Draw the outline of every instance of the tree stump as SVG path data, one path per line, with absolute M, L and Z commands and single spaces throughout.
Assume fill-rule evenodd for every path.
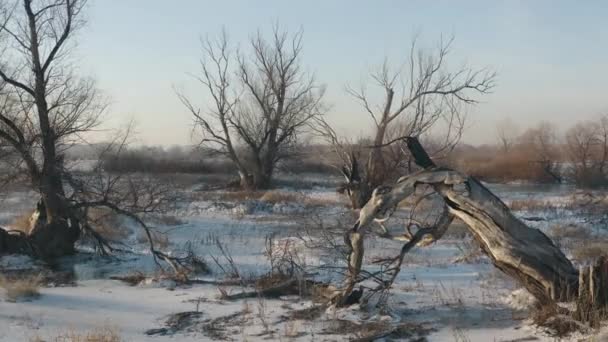
M 589 266 L 581 266 L 579 273 L 579 290 L 577 302 L 577 309 L 575 315 L 578 320 L 589 323 L 593 327 L 597 327 L 603 319 L 608 318 L 608 257 L 602 256 Z

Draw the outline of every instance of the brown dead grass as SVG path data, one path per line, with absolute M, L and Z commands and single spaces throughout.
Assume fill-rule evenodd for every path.
M 39 290 L 44 278 L 40 275 L 30 275 L 16 278 L 8 278 L 4 276 L 0 276 L 0 287 L 5 290 L 5 299 L 10 302 L 26 301 L 34 299 L 40 296 Z
M 549 232 L 548 230 L 549 235 L 559 247 L 571 249 L 581 245 L 592 238 L 591 233 L 589 230 L 581 226 L 573 224 L 559 224 L 559 223 L 550 227 Z
M 108 278 L 114 280 L 119 280 L 124 282 L 131 286 L 136 286 L 143 282 L 147 277 L 143 272 L 139 271 L 134 271 L 134 272 L 123 275 L 111 276 Z
M 261 201 L 275 204 L 278 203 L 286 203 L 299 202 L 303 202 L 307 197 L 302 194 L 297 193 L 280 191 L 276 190 L 271 191 L 267 191 L 258 199 Z
M 100 327 L 87 332 L 83 332 L 69 331 L 61 333 L 56 336 L 49 338 L 43 338 L 38 336 L 30 338 L 30 342 L 118 342 L 125 341 L 120 336 L 117 328 L 113 327 Z
M 585 240 L 589 239 L 591 234 L 589 230 L 588 230 L 583 227 L 573 224 L 555 224 L 550 228 L 549 233 L 553 237 L 564 239 Z
M 572 253 L 573 259 L 579 262 L 584 263 L 592 261 L 602 256 L 608 256 L 608 240 L 601 240 L 599 241 L 590 241 L 582 242 L 575 245 L 572 249 Z

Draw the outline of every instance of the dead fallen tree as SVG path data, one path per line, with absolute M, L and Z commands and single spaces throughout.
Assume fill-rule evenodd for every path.
M 356 284 L 372 278 L 379 278 L 378 274 L 364 275 L 361 270 L 364 251 L 363 239 L 371 231 L 370 224 L 375 221 L 386 221 L 396 209 L 398 204 L 415 193 L 417 187 L 428 186 L 441 196 L 445 205 L 444 211 L 434 226 L 420 227 L 414 234 L 407 236 L 409 240 L 402 248 L 397 257 L 380 261 L 384 264 L 382 274 L 390 273 L 388 279 L 383 278 L 375 291 L 390 288 L 399 270 L 405 254 L 422 241 L 427 243 L 440 239 L 455 216 L 467 224 L 470 231 L 495 266 L 515 279 L 541 302 L 568 301 L 584 296 L 583 305 L 593 307 L 595 312 L 606 310 L 608 263 L 604 262 L 585 272 L 580 281 L 584 286 L 579 289 L 579 272 L 554 243 L 541 231 L 530 227 L 514 216 L 504 203 L 476 179 L 449 169 L 437 167 L 415 138 L 407 138 L 406 143 L 417 164 L 422 167 L 422 171 L 400 178 L 394 186 L 376 188 L 372 197 L 363 208 L 355 225 L 346 235 L 346 243 L 351 249 L 348 274 L 345 284 L 333 297 L 334 304 L 341 305 L 347 302 Z M 396 238 L 384 231 L 383 237 Z

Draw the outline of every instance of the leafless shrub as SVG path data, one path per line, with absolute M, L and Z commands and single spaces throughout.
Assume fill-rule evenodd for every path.
M 219 257 L 212 255 L 210 256 L 215 263 L 228 279 L 240 279 L 242 282 L 242 278 L 230 251 L 225 244 L 222 243 L 220 239 L 216 237 L 214 242 L 225 262 L 221 262 Z
M 267 334 L 270 333 L 270 326 L 267 315 L 267 310 L 266 303 L 264 298 L 260 296 L 259 298 L 258 296 L 257 309 L 257 315 L 260 321 L 260 322 L 264 329 L 263 334 Z
M 264 253 L 271 267 L 270 272 L 271 276 L 285 279 L 300 276 L 304 273 L 305 265 L 303 257 L 295 244 L 300 241 L 295 239 L 288 239 L 276 240 L 274 233 L 265 237 L 265 249 Z

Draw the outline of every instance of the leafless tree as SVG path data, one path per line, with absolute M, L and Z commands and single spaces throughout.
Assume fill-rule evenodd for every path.
M 250 39 L 247 50 L 237 53 L 230 47 L 226 33 L 222 33 L 217 40 L 207 39 L 202 41 L 204 57 L 201 62 L 201 76 L 195 76 L 210 96 L 213 104 L 208 111 L 201 111 L 187 96 L 178 91 L 179 98 L 195 118 L 197 126 L 203 134 L 202 143 L 232 160 L 237 167 L 241 186 L 245 188 L 265 188 L 269 186 L 277 163 L 288 155 L 298 138 L 323 110 L 322 101 L 324 89 L 316 83 L 315 77 L 304 70 L 301 63 L 302 45 L 302 31 L 291 35 L 274 25 L 271 39 L 266 40 L 259 31 Z M 239 153 L 239 146 L 244 152 Z
M 560 172 L 559 162 L 558 143 L 556 128 L 553 124 L 543 121 L 538 124 L 534 127 L 527 130 L 520 137 L 521 148 L 527 150 L 531 155 L 531 162 L 539 164 L 545 174 L 550 177 L 553 181 L 561 182 L 562 178 Z
M 414 247 L 426 245 L 440 239 L 447 230 L 454 218 L 459 218 L 466 224 L 474 237 L 496 267 L 519 281 L 522 285 L 542 302 L 571 300 L 577 295 L 579 271 L 541 230 L 531 228 L 515 217 L 504 203 L 476 179 L 447 168 L 438 168 L 423 148 L 416 138 L 406 138 L 410 150 L 416 163 L 422 170 L 400 178 L 393 186 L 387 186 L 375 189 L 372 197 L 359 212 L 359 218 L 345 237 L 346 244 L 350 251 L 348 271 L 344 286 L 334 293 L 333 302 L 339 305 L 348 303 L 356 284 L 373 281 L 378 285 L 371 288 L 371 294 L 388 289 L 393 285 L 406 254 Z M 405 226 L 408 230 L 402 237 L 386 232 L 380 236 L 385 238 L 407 241 L 395 257 L 375 261 L 382 266 L 375 272 L 361 273 L 365 248 L 364 240 L 367 235 L 373 232 L 371 228 L 374 222 L 384 223 L 393 216 L 405 199 L 417 196 L 419 187 L 428 187 L 443 200 L 443 209 L 434 224 L 426 225 L 415 224 L 416 228 L 415 232 L 410 232 L 411 219 L 406 219 Z M 532 244 L 536 248 L 529 248 Z
M 580 185 L 587 186 L 604 186 L 608 184 L 608 178 L 606 174 L 606 170 L 608 161 L 608 116 L 604 115 L 594 121 L 589 121 L 578 123 L 567 131 L 566 136 L 566 140 L 569 157 L 573 162 L 572 169 L 572 173 L 576 182 Z
M 102 108 L 93 81 L 78 77 L 69 64 L 70 52 L 73 47 L 72 36 L 84 23 L 81 14 L 86 2 L 82 0 L 56 0 L 40 1 L 24 0 L 3 3 L 0 36 L 3 46 L 0 64 L 1 91 L 4 105 L 0 114 L 0 138 L 18 154 L 28 173 L 32 185 L 40 192 L 45 224 L 36 225 L 29 235 L 40 254 L 47 256 L 61 255 L 73 251 L 74 242 L 78 239 L 79 229 L 76 218 L 70 214 L 65 196 L 66 192 L 62 181 L 63 163 L 62 146 L 69 143 L 71 138 L 94 127 Z
M 344 170 L 344 174 L 347 179 L 349 192 L 354 208 L 360 208 L 370 197 L 373 189 L 396 176 L 386 160 L 386 147 L 406 136 L 414 136 L 419 137 L 431 133 L 432 129 L 442 125 L 446 127 L 444 143 L 438 148 L 443 151 L 453 148 L 460 138 L 464 124 L 463 106 L 477 103 L 476 95 L 489 93 L 494 85 L 495 73 L 484 69 L 479 70 L 463 67 L 452 71 L 448 69 L 446 62 L 453 39 L 441 41 L 435 51 L 431 52 L 417 47 L 416 38 L 411 45 L 409 55 L 403 67 L 393 68 L 387 60 L 375 71 L 371 73 L 370 78 L 373 84 L 380 89 L 381 97 L 376 100 L 367 90 L 366 85 L 362 85 L 359 89 L 347 88 L 348 93 L 358 100 L 373 122 L 372 146 L 367 147 L 367 156 L 364 166 L 359 166 L 356 154 L 351 154 Z M 337 139 L 335 132 L 327 130 L 323 133 L 334 145 Z M 389 140 L 388 136 L 397 126 L 401 127 L 400 136 Z
M 0 60 L 0 144 L 11 156 L 14 162 L 11 166 L 15 175 L 25 175 L 32 187 L 39 192 L 40 197 L 33 225 L 28 232 L 17 232 L 0 229 L 0 254 L 22 252 L 45 258 L 52 258 L 75 252 L 75 244 L 83 232 L 93 234 L 102 249 L 109 246 L 90 226 L 88 210 L 95 207 L 104 207 L 131 218 L 140 224 L 148 234 L 154 256 L 168 261 L 177 269 L 177 259 L 168 257 L 154 247 L 147 225 L 140 216 L 160 208 L 167 202 L 164 187 L 137 179 L 105 175 L 100 164 L 89 174 L 73 173 L 63 161 L 66 150 L 99 124 L 105 104 L 92 79 L 80 77 L 73 66 L 74 35 L 85 23 L 83 15 L 87 0 L 17 0 L 0 3 L 0 42 L 2 49 Z M 124 146 L 126 138 L 107 146 Z
M 501 148 L 504 153 L 507 153 L 515 143 L 518 135 L 517 127 L 510 117 L 502 120 L 498 122 L 496 127 L 498 140 Z

